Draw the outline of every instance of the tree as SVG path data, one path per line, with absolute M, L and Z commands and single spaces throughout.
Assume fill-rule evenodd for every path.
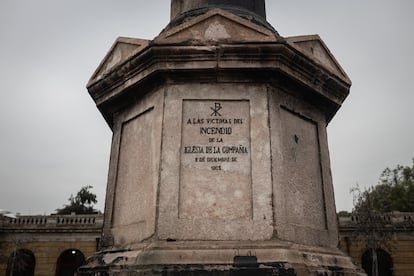
M 369 267 L 364 267 L 364 264 L 362 264 L 369 276 L 377 276 L 381 275 L 379 269 L 378 253 L 382 251 L 384 248 L 391 252 L 393 246 L 390 242 L 396 229 L 387 215 L 377 210 L 373 206 L 372 193 L 372 189 L 362 192 L 357 184 L 357 187 L 352 189 L 351 191 L 354 195 L 354 209 L 352 213 L 352 218 L 355 225 L 355 229 L 351 236 L 353 240 L 365 243 L 365 247 L 370 250 L 368 255 L 369 263 Z
M 388 247 L 387 242 L 392 239 L 393 227 L 386 214 L 381 211 L 376 210 L 373 206 L 373 202 L 370 191 L 368 190 L 361 192 L 359 185 L 351 190 L 354 195 L 354 200 L 356 204 L 352 213 L 357 227 L 353 237 L 358 240 L 365 241 L 368 247 L 376 249 L 384 247 Z
M 386 168 L 381 175 L 379 183 L 362 192 L 358 185 L 350 191 L 354 194 L 354 208 L 352 212 L 353 218 L 356 228 L 353 234 L 353 239 L 366 243 L 366 247 L 370 249 L 369 257 L 371 260 L 369 269 L 369 275 L 377 276 L 380 275 L 378 253 L 385 252 L 383 249 L 387 249 L 392 252 L 392 243 L 390 242 L 398 229 L 404 229 L 405 225 L 399 225 L 392 222 L 391 216 L 390 212 L 396 211 L 405 212 L 414 212 L 414 158 L 412 167 L 397 165 L 395 169 Z
M 93 204 L 97 203 L 96 195 L 89 190 L 94 187 L 89 185 L 81 188 L 77 193 L 75 197 L 72 194 L 69 199 L 69 204 L 65 205 L 60 209 L 56 209 L 57 213 L 62 215 L 65 214 L 69 214 L 73 213 L 80 214 L 93 214 L 99 212 L 93 208 Z
M 382 213 L 395 211 L 406 212 L 414 212 L 414 158 L 412 167 L 397 165 L 395 169 L 386 168 L 381 175 L 379 184 L 370 188 L 358 196 L 354 207 L 355 211 L 369 207 L 371 209 Z

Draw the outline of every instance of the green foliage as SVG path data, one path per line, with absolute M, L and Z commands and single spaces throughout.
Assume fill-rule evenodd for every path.
M 69 199 L 69 204 L 65 205 L 62 209 L 57 209 L 57 214 L 61 214 L 61 215 L 74 213 L 79 214 L 93 214 L 99 212 L 93 208 L 93 204 L 97 203 L 96 195 L 89 190 L 94 187 L 89 185 L 81 188 L 77 193 L 75 197 L 72 194 Z
M 407 225 L 401 224 L 396 224 L 392 219 L 392 211 L 409 212 L 414 212 L 414 158 L 412 167 L 399 165 L 394 169 L 385 169 L 381 175 L 379 184 L 362 192 L 358 185 L 350 191 L 354 194 L 354 209 L 352 213 L 352 221 L 356 229 L 352 233 L 353 239 L 366 243 L 366 247 L 371 249 L 372 255 L 371 254 L 372 267 L 370 271 L 370 275 L 378 275 L 378 262 L 377 249 L 385 250 L 392 252 L 396 246 L 393 240 L 395 233 L 402 230 Z
M 353 233 L 353 239 L 365 242 L 367 247 L 372 249 L 385 248 L 389 248 L 390 246 L 389 242 L 392 238 L 395 229 L 387 215 L 381 211 L 375 210 L 373 207 L 373 203 L 371 195 L 371 190 L 366 190 L 362 193 L 358 185 L 351 190 L 354 195 L 354 199 L 356 203 L 352 214 L 356 229 Z
M 354 211 L 359 211 L 367 208 L 383 213 L 395 211 L 406 212 L 414 212 L 414 158 L 412 167 L 397 165 L 397 167 L 393 169 L 386 168 L 381 175 L 379 184 L 370 188 L 367 190 L 359 194 L 356 198 L 355 207 Z

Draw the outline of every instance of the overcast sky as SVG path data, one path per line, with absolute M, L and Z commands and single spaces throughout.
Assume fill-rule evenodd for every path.
M 0 0 L 0 208 L 24 214 L 49 214 L 66 203 L 70 194 L 75 194 L 83 185 L 94 185 L 93 192 L 98 195 L 98 208 L 103 210 L 111 139 L 112 134 L 86 90 L 85 84 L 118 36 L 152 39 L 169 23 L 170 0 L 119 0 L 115 1 L 97 0 Z M 412 90 L 414 57 L 414 0 L 293 0 L 285 1 L 267 0 L 267 20 L 284 36 L 319 34 L 352 80 L 351 94 L 328 127 L 328 134 L 333 178 L 338 210 L 352 210 L 352 198 L 349 189 L 358 183 L 362 187 L 376 184 L 383 169 L 401 164 L 409 166 L 414 155 L 414 94 Z

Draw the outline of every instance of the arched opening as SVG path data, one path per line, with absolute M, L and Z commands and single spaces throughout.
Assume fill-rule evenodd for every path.
M 64 251 L 59 257 L 57 262 L 56 271 L 56 276 L 73 276 L 79 267 L 84 264 L 85 260 L 85 258 L 82 252 L 76 249 L 71 249 Z
M 369 276 L 393 276 L 393 264 L 391 256 L 385 251 L 381 249 L 367 249 L 362 256 L 362 267 Z
M 7 276 L 11 275 L 16 276 L 32 276 L 34 275 L 35 267 L 35 257 L 33 253 L 29 250 L 25 249 L 18 249 L 13 252 L 10 256 L 8 260 L 7 268 L 6 273 Z

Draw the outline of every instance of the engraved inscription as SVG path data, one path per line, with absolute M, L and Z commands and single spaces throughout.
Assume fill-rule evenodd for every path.
M 216 103 L 218 102 L 214 103 L 214 108 L 212 107 L 209 108 L 214 112 L 210 115 L 213 116 L 221 116 L 221 114 L 217 111 L 220 111 L 222 109 L 221 104 L 222 103 Z
M 199 117 L 204 115 L 201 109 L 198 117 L 184 118 L 184 124 L 188 126 L 183 126 L 183 135 L 189 135 L 196 138 L 194 141 L 199 140 L 200 144 L 183 144 L 183 154 L 195 154 L 194 161 L 195 162 L 220 163 L 219 165 L 212 166 L 211 169 L 214 170 L 221 169 L 221 163 L 228 162 L 238 162 L 239 155 L 248 155 L 249 151 L 245 141 L 242 143 L 231 143 L 235 140 L 234 138 L 245 132 L 245 128 L 250 126 L 245 126 L 246 118 L 214 118 L 218 116 L 221 117 L 221 113 L 219 113 L 223 108 L 221 102 L 214 102 L 210 107 L 210 111 L 214 111 L 208 117 Z M 230 102 L 226 103 L 230 106 Z M 232 133 L 235 129 L 236 133 Z
M 180 186 L 180 217 L 238 218 L 251 216 L 251 175 L 250 140 L 250 108 L 249 101 L 237 101 L 183 100 L 181 157 Z

